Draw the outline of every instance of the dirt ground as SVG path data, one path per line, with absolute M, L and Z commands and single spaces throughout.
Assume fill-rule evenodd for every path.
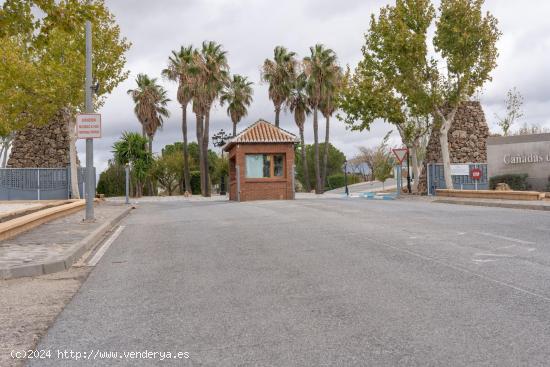
M 78 290 L 87 277 L 91 268 L 73 268 L 63 272 L 36 277 L 5 280 L 0 280 L 0 366 L 5 367 L 23 366 L 25 361 L 13 359 L 11 355 L 11 351 L 22 351 L 32 349 L 47 330 L 64 307 Z

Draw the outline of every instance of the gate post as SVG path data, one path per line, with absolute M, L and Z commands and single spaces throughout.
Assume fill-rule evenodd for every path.
M 40 197 L 40 168 L 37 168 L 37 200 L 38 200 L 42 199 Z
M 292 183 L 292 198 L 294 201 L 295 197 L 295 166 L 293 163 L 291 171 Z

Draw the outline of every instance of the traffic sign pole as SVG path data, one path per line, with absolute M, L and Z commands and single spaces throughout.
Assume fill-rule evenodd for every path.
M 408 155 L 408 149 L 406 148 L 400 148 L 398 149 L 392 149 L 392 151 L 396 158 L 397 162 L 396 168 L 397 180 L 397 197 L 401 196 L 402 184 L 402 164 L 404 160 Z
M 86 215 L 85 217 L 86 221 L 94 221 L 94 209 L 93 204 L 95 196 L 94 174 L 93 165 L 93 138 L 86 138 L 86 186 Z M 86 21 L 85 25 L 86 41 L 86 59 L 85 92 L 85 109 L 87 113 L 93 113 L 92 68 L 92 26 L 90 21 Z

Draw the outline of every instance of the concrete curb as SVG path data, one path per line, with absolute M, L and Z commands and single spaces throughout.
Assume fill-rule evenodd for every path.
M 438 199 L 431 202 L 436 203 L 462 205 L 489 207 L 505 208 L 514 209 L 534 210 L 543 211 L 550 211 L 550 205 L 540 205 L 528 204 L 506 203 L 502 203 L 498 202 L 492 203 L 493 202 L 470 201 L 465 201 L 442 199 Z
M 123 210 L 119 215 L 103 224 L 83 239 L 76 243 L 66 250 L 61 259 L 59 259 L 48 262 L 19 266 L 10 268 L 0 269 L 0 279 L 4 280 L 23 277 L 27 277 L 43 275 L 66 270 L 68 269 L 93 246 L 101 240 L 103 236 L 124 218 L 133 208 L 131 205 Z
M 20 234 L 25 232 L 42 224 L 76 212 L 82 209 L 85 205 L 85 200 L 78 200 L 72 202 L 32 212 L 32 213 L 22 216 L 0 223 L 0 241 L 6 240 Z

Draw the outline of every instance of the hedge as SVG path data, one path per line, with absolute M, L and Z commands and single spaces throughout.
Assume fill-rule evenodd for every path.
M 504 175 L 495 176 L 491 177 L 489 181 L 489 186 L 491 190 L 495 190 L 499 183 L 505 183 L 509 185 L 512 190 L 519 191 L 526 191 L 530 189 L 530 186 L 527 181 L 528 174 L 508 174 Z

